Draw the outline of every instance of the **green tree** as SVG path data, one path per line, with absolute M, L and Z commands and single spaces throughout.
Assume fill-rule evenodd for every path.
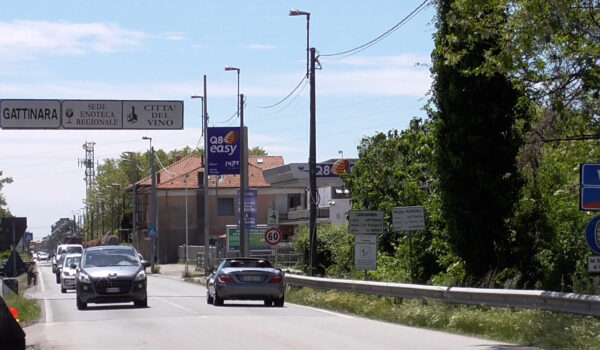
M 9 177 L 2 177 L 4 172 L 0 171 L 0 218 L 8 217 L 12 216 L 8 208 L 7 207 L 8 204 L 2 192 L 3 187 L 7 184 L 13 183 L 13 179 Z
M 248 155 L 251 156 L 264 156 L 268 155 L 266 151 L 261 147 L 259 145 L 248 150 Z
M 516 158 L 522 142 L 516 125 L 518 121 L 527 121 L 526 110 L 519 105 L 522 94 L 505 75 L 498 73 L 484 73 L 474 74 L 473 70 L 483 65 L 488 57 L 498 52 L 498 34 L 493 29 L 500 27 L 505 20 L 504 14 L 494 2 L 440 0 L 437 21 L 438 32 L 435 36 L 436 47 L 432 55 L 434 76 L 433 99 L 436 109 L 431 113 L 435 123 L 436 148 L 435 161 L 439 178 L 443 212 L 447 223 L 449 242 L 455 254 L 464 260 L 466 271 L 477 280 L 481 280 L 490 270 L 511 266 L 515 258 L 511 254 L 507 222 L 512 216 L 514 205 L 518 198 L 521 182 L 516 165 Z M 486 33 L 473 33 L 468 23 L 484 20 L 491 26 Z
M 363 139 L 359 147 L 359 159 L 352 172 L 344 176 L 345 184 L 351 192 L 354 209 L 383 210 L 388 224 L 379 239 L 379 250 L 384 255 L 398 260 L 398 264 L 386 263 L 391 259 L 383 259 L 384 265 L 394 269 L 399 265 L 404 270 L 393 273 L 381 272 L 389 278 L 400 275 L 406 277 L 411 265 L 409 254 L 408 236 L 407 232 L 395 232 L 391 224 L 393 207 L 400 206 L 423 205 L 426 209 L 427 231 L 413 233 L 413 246 L 414 258 L 412 263 L 416 280 L 422 282 L 429 280 L 432 275 L 440 271 L 440 264 L 446 255 L 443 244 L 437 244 L 442 240 L 441 235 L 443 224 L 439 212 L 439 204 L 436 181 L 434 177 L 433 158 L 434 141 L 431 122 L 413 118 L 408 129 L 400 132 L 394 130 Z

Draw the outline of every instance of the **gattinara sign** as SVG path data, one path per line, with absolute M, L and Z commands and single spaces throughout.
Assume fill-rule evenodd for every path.
M 207 128 L 208 146 L 208 152 L 207 156 L 208 170 L 208 175 L 240 174 L 240 127 L 213 127 Z
M 183 101 L 127 100 L 41 100 L 25 99 L 19 100 L 8 99 L 0 101 L 1 116 L 0 121 L 0 128 L 5 129 L 155 129 L 183 129 Z

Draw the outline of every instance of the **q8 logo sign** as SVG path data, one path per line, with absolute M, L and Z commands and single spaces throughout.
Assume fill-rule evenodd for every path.
M 207 159 L 208 169 L 208 175 L 240 174 L 240 127 L 213 127 L 207 129 L 208 147 Z

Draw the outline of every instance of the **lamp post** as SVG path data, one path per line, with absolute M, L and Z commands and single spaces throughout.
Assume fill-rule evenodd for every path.
M 241 147 L 240 152 L 240 187 L 239 210 L 239 215 L 240 255 L 246 257 L 250 256 L 249 237 L 246 230 L 245 219 L 245 191 L 248 186 L 247 171 L 247 147 L 246 136 L 244 126 L 243 101 L 244 97 L 240 93 L 240 68 L 230 66 L 226 66 L 224 71 L 236 71 L 238 79 L 237 81 L 238 111 L 238 115 L 240 119 L 240 143 Z
M 289 13 L 290 16 L 306 16 L 307 24 L 307 76 L 310 82 L 310 129 L 309 152 L 308 162 L 309 168 L 309 181 L 310 193 L 309 206 L 310 216 L 309 220 L 310 242 L 310 251 L 309 255 L 310 263 L 310 275 L 314 275 L 314 269 L 317 264 L 317 256 L 316 252 L 317 244 L 317 206 L 316 183 L 316 99 L 315 76 L 316 54 L 315 48 L 310 48 L 309 35 L 309 31 L 310 13 L 292 8 Z
M 154 274 L 156 270 L 155 266 L 157 261 L 157 244 L 158 238 L 157 215 L 157 209 L 156 186 L 156 173 L 154 159 L 154 150 L 152 146 L 152 138 L 143 136 L 142 139 L 145 140 L 149 140 L 150 144 L 150 150 L 151 182 L 152 186 L 151 191 L 151 229 L 153 230 L 155 236 L 152 237 L 151 260 L 151 270 Z
M 208 195 L 209 191 L 208 176 L 208 134 L 207 136 L 208 123 L 207 102 L 206 100 L 207 94 L 206 75 L 204 75 L 204 96 L 195 95 L 190 98 L 200 98 L 202 102 L 203 136 L 204 136 L 204 162 L 203 166 L 204 170 L 203 184 L 204 192 L 204 266 L 205 274 L 209 275 L 209 242 L 210 229 L 209 218 L 209 204 Z
M 115 183 L 111 183 L 110 186 L 112 190 L 111 191 L 111 234 L 114 234 L 115 228 L 115 221 L 117 222 L 117 230 L 118 228 L 118 223 L 120 215 L 119 211 L 120 210 L 117 210 L 118 214 L 116 220 L 115 219 L 114 206 L 115 202 L 114 189 L 118 190 L 120 189 L 120 185 Z M 117 208 L 119 208 L 119 204 L 117 201 Z M 120 235 L 118 235 L 119 237 L 120 239 Z
M 139 246 L 137 236 L 136 211 L 136 177 L 137 179 L 136 172 L 136 164 L 134 156 L 134 152 L 124 152 L 130 155 L 131 159 L 131 163 L 132 171 L 131 175 L 132 189 L 132 231 L 131 229 L 133 244 L 136 249 L 139 249 Z
M 188 248 L 189 244 L 188 225 L 188 180 L 189 174 L 186 174 L 184 181 L 185 185 L 185 235 L 186 239 L 185 248 L 185 277 L 189 276 L 188 267 L 188 256 L 189 252 Z

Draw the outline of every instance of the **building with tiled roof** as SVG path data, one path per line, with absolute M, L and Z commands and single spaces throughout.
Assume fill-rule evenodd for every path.
M 177 248 L 185 242 L 185 212 L 187 199 L 188 239 L 189 245 L 204 245 L 204 195 L 203 180 L 204 170 L 201 156 L 188 156 L 173 163 L 158 171 L 156 176 L 157 188 L 158 229 L 158 261 L 162 263 L 177 262 Z M 256 221 L 258 225 L 266 224 L 269 207 L 276 207 L 286 214 L 289 208 L 305 207 L 305 188 L 275 188 L 265 181 L 263 170 L 284 166 L 283 156 L 248 156 L 248 188 L 257 191 L 257 202 Z M 227 225 L 237 225 L 238 192 L 240 183 L 240 175 L 209 176 L 208 196 L 209 210 L 209 238 L 213 245 L 225 236 Z M 145 256 L 149 257 L 150 246 L 147 231 L 150 224 L 151 210 L 151 178 L 147 177 L 136 183 L 137 198 L 136 203 L 137 238 L 138 248 Z M 285 235 L 293 234 L 294 226 L 281 227 Z

